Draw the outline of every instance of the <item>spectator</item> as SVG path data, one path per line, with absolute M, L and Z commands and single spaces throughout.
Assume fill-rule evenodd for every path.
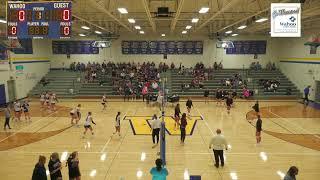
M 221 61 L 218 66 L 218 69 L 221 70 L 223 69 L 223 66 Z
M 79 165 L 78 152 L 76 151 L 72 153 L 71 154 L 67 160 L 66 165 L 67 166 L 68 166 L 69 179 L 75 180 L 79 180 L 81 179 L 81 175 L 79 167 Z
M 275 63 L 273 63 L 271 69 L 272 70 L 276 70 L 276 67 Z
M 295 166 L 291 166 L 288 171 L 283 180 L 296 180 L 296 175 L 298 175 L 298 168 Z
M 50 160 L 48 164 L 49 169 L 50 173 L 50 179 L 53 180 L 62 180 L 62 176 L 61 169 L 62 169 L 61 162 L 60 162 L 58 153 L 52 153 L 51 157 L 50 155 Z
M 218 70 L 218 66 L 217 62 L 214 62 L 214 70 Z
M 39 160 L 37 164 L 35 165 L 32 176 L 32 180 L 47 180 L 46 170 L 45 166 L 46 160 L 46 158 L 47 157 L 39 155 Z
M 170 69 L 175 69 L 175 66 L 173 62 L 172 62 L 170 67 L 172 68 Z
M 163 163 L 161 159 L 158 159 L 155 161 L 156 167 L 153 167 L 150 171 L 151 176 L 152 174 L 152 180 L 166 180 L 167 175 L 168 177 L 168 172 L 166 168 L 163 167 Z
M 243 98 L 246 99 L 250 96 L 250 93 L 248 89 L 244 87 L 243 90 Z

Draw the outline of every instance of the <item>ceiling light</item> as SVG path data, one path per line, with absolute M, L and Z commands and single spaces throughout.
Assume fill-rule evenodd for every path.
M 139 26 L 134 26 L 135 29 L 140 30 L 142 28 Z
M 81 26 L 82 29 L 89 30 L 90 28 L 91 27 L 85 26 Z
M 240 26 L 236 29 L 243 29 L 247 27 L 246 25 L 241 25 L 243 26 Z
M 146 32 L 142 31 L 139 31 L 140 34 L 144 34 Z
M 225 32 L 227 34 L 229 34 L 233 32 L 230 30 Z
M 268 20 L 268 18 L 261 18 L 255 21 L 256 22 L 263 22 Z
M 232 36 L 237 36 L 239 34 L 232 34 Z
M 191 29 L 193 27 L 189 25 L 188 26 L 187 24 L 186 29 Z
M 194 18 L 190 21 L 193 23 L 197 23 L 199 20 L 199 18 Z
M 84 34 L 79 34 L 79 36 L 83 37 L 87 35 Z
M 199 11 L 200 14 L 203 14 L 208 12 L 209 10 L 209 8 L 207 7 L 202 7 Z
M 95 31 L 96 34 L 101 34 L 103 33 L 99 31 Z
M 0 19 L 0 23 L 7 23 L 7 21 L 2 19 Z
M 128 19 L 129 23 L 135 23 L 135 20 L 131 18 Z
M 162 38 L 163 37 L 167 36 L 165 34 L 161 34 Z
M 126 8 L 118 8 L 118 11 L 122 14 L 127 14 L 128 12 Z
M 184 30 L 183 32 L 182 30 L 182 34 L 186 34 L 188 32 Z

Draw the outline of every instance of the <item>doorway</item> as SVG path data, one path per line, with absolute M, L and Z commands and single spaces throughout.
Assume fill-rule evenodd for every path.
M 7 82 L 8 92 L 9 102 L 11 102 L 15 101 L 16 97 L 15 81 L 16 80 L 8 80 Z

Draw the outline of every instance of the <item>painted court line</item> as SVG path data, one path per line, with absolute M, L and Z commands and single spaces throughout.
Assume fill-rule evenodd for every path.
M 6 150 L 8 151 L 0 151 L 0 155 L 2 153 L 6 153 L 25 154 L 50 154 L 53 152 L 51 151 L 33 151 L 35 152 L 27 151 L 10 151 Z M 318 156 L 320 155 L 320 151 L 319 153 L 268 153 L 268 155 L 285 155 L 304 156 Z M 207 154 L 212 155 L 212 152 L 190 152 L 176 153 L 172 153 L 168 152 L 167 155 L 209 155 Z M 140 152 L 128 152 L 111 151 L 105 153 L 112 154 L 141 154 L 141 150 Z M 99 151 L 94 151 L 90 152 L 86 151 L 78 151 L 79 154 L 101 154 L 101 152 Z M 259 155 L 259 153 L 231 153 L 231 152 L 227 154 L 230 155 Z M 147 154 L 154 154 L 154 152 L 144 152 Z M 60 152 L 63 153 L 63 151 Z
M 41 118 L 33 123 L 30 124 L 22 128 L 17 131 L 16 131 L 12 134 L 0 140 L 0 142 L 2 142 L 7 139 L 15 135 L 20 132 L 22 132 L 22 130 L 24 130 L 32 126 L 45 119 L 53 115 L 54 114 L 56 113 L 54 112 L 52 112 L 52 113 L 45 117 Z
M 295 126 L 296 127 L 300 128 L 302 130 L 308 134 L 309 134 L 315 137 L 320 139 L 320 136 L 316 135 L 313 133 L 312 133 L 309 131 L 305 129 L 304 128 L 297 125 L 291 122 L 286 118 L 280 116 L 275 113 L 274 113 L 269 109 L 268 109 L 270 113 L 278 117 L 279 118 L 284 120 L 288 123 Z

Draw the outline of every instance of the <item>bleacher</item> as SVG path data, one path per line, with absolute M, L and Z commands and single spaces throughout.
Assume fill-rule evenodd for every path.
M 50 70 L 50 72 L 44 77 L 50 82 L 45 86 L 44 86 L 39 82 L 29 93 L 29 95 L 34 96 L 38 96 L 43 92 L 48 91 L 56 93 L 59 96 L 57 97 L 72 98 L 76 93 L 77 95 L 77 88 L 79 85 L 76 80 L 81 74 L 77 72 L 64 71 L 60 70 Z M 74 89 L 74 93 L 72 95 L 69 91 L 70 89 Z
M 221 88 L 228 89 L 228 87 L 221 85 L 221 81 L 233 77 L 236 73 L 240 74 L 243 80 L 247 80 L 247 87 L 251 90 L 256 91 L 259 93 L 254 95 L 254 98 L 264 99 L 277 98 L 297 98 L 301 96 L 301 94 L 295 85 L 279 70 L 273 71 L 269 71 L 263 70 L 259 71 L 255 71 L 239 69 L 226 69 L 214 71 L 209 80 L 204 82 L 204 87 L 210 89 L 210 96 L 214 96 L 214 93 L 217 88 Z M 39 83 L 30 91 L 29 95 L 33 96 L 37 96 L 44 91 L 51 91 L 56 93 L 60 97 L 67 98 L 80 97 L 101 97 L 104 93 L 108 96 L 117 96 L 112 84 L 111 79 L 109 74 L 102 75 L 98 74 L 99 79 L 94 82 L 84 82 L 84 77 L 83 73 L 58 70 L 51 70 L 45 77 L 50 83 L 44 87 Z M 180 75 L 177 70 L 169 70 L 165 76 L 168 77 L 167 88 L 169 88 L 169 94 L 177 94 L 182 97 L 193 96 L 203 97 L 204 89 L 192 88 L 183 92 L 181 88 L 181 83 L 190 83 L 193 79 L 192 75 Z M 276 92 L 264 92 L 263 86 L 259 86 L 259 79 L 274 79 L 279 81 L 280 85 Z M 238 95 L 242 95 L 242 88 L 238 86 L 237 91 Z M 291 95 L 286 95 L 287 91 L 287 87 L 291 89 Z M 81 77 L 82 83 L 77 82 L 77 77 Z M 103 79 L 104 83 L 102 85 L 98 82 Z M 73 94 L 70 93 L 70 89 L 73 89 Z M 234 89 L 230 89 L 232 92 Z

